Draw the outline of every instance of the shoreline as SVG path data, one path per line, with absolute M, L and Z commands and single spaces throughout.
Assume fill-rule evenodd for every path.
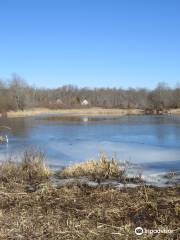
M 22 111 L 16 111 L 18 112 L 12 111 L 8 112 L 7 115 L 8 118 L 19 117 L 26 117 L 37 116 L 43 114 L 52 115 L 50 114 L 56 115 L 54 114 L 72 116 L 82 116 L 86 115 L 91 116 L 101 116 L 106 115 L 117 116 L 121 116 L 130 114 L 135 115 L 139 115 L 143 113 L 143 111 L 139 109 L 114 109 L 112 108 L 110 109 L 94 107 L 93 108 L 73 109 L 56 109 L 40 108 L 30 109 Z
M 44 161 L 44 153 L 38 150 L 34 149 L 28 149 L 18 155 L 6 156 L 6 158 L 0 160 L 0 167 L 5 166 L 10 169 L 18 167 L 19 168 L 22 164 L 23 160 L 23 156 L 27 155 L 29 160 L 34 164 L 34 159 L 30 159 L 33 155 L 35 159 L 42 158 L 43 162 L 41 170 L 46 169 L 50 174 L 49 183 L 50 183 L 57 188 L 61 187 L 65 187 L 70 184 L 71 185 L 78 184 L 76 183 L 84 184 L 91 187 L 104 186 L 110 186 L 119 189 L 119 188 L 136 187 L 143 185 L 155 187 L 174 187 L 180 184 L 180 171 L 168 171 L 154 172 L 153 174 L 143 170 L 139 164 L 139 168 L 133 167 L 126 161 L 120 161 L 114 157 L 108 158 L 106 154 L 101 154 L 98 159 L 94 159 L 81 161 L 67 165 L 61 165 L 55 168 L 51 167 L 48 163 Z
M 11 111 L 7 112 L 7 116 L 8 118 L 27 117 L 31 117 L 40 115 L 45 114 L 45 115 L 49 115 L 54 114 L 52 115 L 58 114 L 56 115 L 73 116 L 100 116 L 107 115 L 114 116 L 133 115 L 146 115 L 142 109 L 125 109 L 107 108 L 94 107 L 90 108 L 86 108 L 80 109 L 82 108 L 72 109 L 57 109 L 39 108 L 27 109 L 23 111 Z M 180 115 L 180 109 L 170 109 L 167 115 L 169 114 L 176 115 Z

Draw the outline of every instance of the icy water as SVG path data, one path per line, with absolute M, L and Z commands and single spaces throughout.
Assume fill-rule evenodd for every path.
M 105 117 L 89 117 L 59 118 L 55 117 L 39 116 L 40 117 L 10 119 L 7 121 L 0 120 L 0 125 L 9 125 L 12 129 L 9 134 L 9 144 L 0 144 L 0 161 L 7 157 L 15 154 L 18 156 L 24 149 L 32 147 L 38 148 L 45 152 L 48 164 L 55 169 L 76 162 L 80 162 L 89 159 L 97 159 L 99 153 L 105 153 L 109 156 L 116 155 L 119 160 L 127 160 L 134 164 L 137 164 L 143 171 L 147 171 L 151 173 L 155 173 L 180 170 L 180 116 L 139 116 Z

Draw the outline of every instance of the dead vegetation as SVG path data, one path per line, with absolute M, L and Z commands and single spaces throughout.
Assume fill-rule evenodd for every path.
M 120 162 L 115 158 L 117 157 L 113 157 L 109 159 L 105 154 L 101 154 L 98 160 L 89 160 L 81 163 L 77 163 L 69 166 L 65 168 L 58 173 L 56 174 L 61 178 L 77 178 L 86 177 L 90 180 L 96 181 L 96 182 L 100 183 L 107 180 L 115 180 L 124 184 L 129 183 L 135 183 L 139 184 L 144 182 L 142 175 L 143 174 L 139 174 L 135 176 L 129 177 L 127 173 L 127 171 L 129 167 L 129 162 L 127 161 Z
M 71 117 L 90 116 L 120 116 L 130 114 L 135 115 L 144 113 L 142 112 L 144 111 L 139 109 L 135 109 L 109 108 L 96 107 L 92 107 L 83 109 L 85 108 L 61 109 L 56 109 L 42 108 L 38 108 L 26 109 L 23 111 L 17 110 L 19 111 L 8 111 L 7 115 L 9 118 L 20 117 L 24 117 L 35 116 L 45 114 L 56 114 L 56 117 L 54 118 L 57 118 L 57 116 L 61 115 L 60 117 L 64 118 L 64 120 L 68 120 Z M 53 116 L 51 116 L 51 121 L 53 118 Z
M 178 239 L 179 218 L 178 217 L 180 204 L 180 200 L 178 196 L 179 192 L 179 188 L 168 188 L 164 189 L 148 187 L 138 187 L 133 189 L 127 188 L 119 190 L 106 187 L 91 188 L 85 185 L 80 185 L 65 187 L 58 189 L 45 185 L 42 189 L 32 193 L 23 192 L 13 193 L 8 193 L 0 191 L 0 239 L 54 239 L 73 239 L 102 240 L 137 239 L 134 231 L 135 227 L 140 226 L 147 229 L 158 229 L 167 228 L 175 231 L 171 235 L 167 234 L 157 234 L 153 235 L 145 234 L 140 239 Z
M 114 156 L 110 160 L 106 155 L 102 154 L 101 154 L 98 160 L 89 160 L 85 162 L 82 163 L 78 163 L 65 168 L 59 174 L 60 177 L 65 178 L 74 177 L 76 178 L 85 176 L 91 179 L 91 180 L 100 181 L 107 179 L 113 179 L 124 180 L 126 175 L 127 165 L 129 164 L 125 163 L 121 166 Z
M 47 180 L 51 174 L 51 172 L 49 168 L 44 164 L 44 155 L 42 152 L 33 150 L 28 150 L 23 153 L 22 158 L 20 162 L 16 162 L 11 159 L 5 161 L 0 164 L 0 181 L 4 183 L 15 184 L 33 184 Z
M 173 187 L 159 188 L 142 185 L 138 187 L 117 189 L 107 186 L 91 187 L 85 184 L 78 183 L 57 188 L 53 186 L 49 180 L 51 173 L 47 167 L 43 163 L 44 156 L 36 151 L 36 154 L 29 151 L 23 155 L 22 162 L 18 163 L 8 162 L 0 164 L 0 239 L 5 240 L 33 240 L 31 239 L 44 240 L 48 239 L 55 240 L 66 240 L 70 239 L 79 240 L 111 240 L 138 239 L 134 232 L 135 227 L 140 226 L 145 229 L 169 229 L 174 231 L 170 234 L 143 234 L 140 239 L 158 239 L 162 240 L 179 239 L 179 231 L 180 190 L 179 186 Z M 101 161 L 97 162 L 95 161 L 86 163 L 84 168 L 80 165 L 80 174 L 83 168 L 89 174 L 98 164 L 98 169 L 95 175 L 100 173 L 104 177 L 116 176 L 119 172 L 119 165 L 114 159 L 108 160 L 105 156 L 101 157 Z M 26 184 L 36 185 L 33 191 L 29 191 Z M 79 171 L 76 165 L 72 172 Z

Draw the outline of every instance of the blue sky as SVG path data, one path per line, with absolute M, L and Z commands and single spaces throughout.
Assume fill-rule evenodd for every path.
M 171 87 L 180 81 L 180 0 L 31 0 L 27 1 L 23 0 L 0 0 L 0 77 L 6 79 L 11 77 L 12 73 L 17 73 L 23 77 L 29 83 L 38 86 L 51 87 L 51 88 L 69 84 L 80 86 L 97 87 L 146 87 L 151 88 L 155 87 L 158 82 L 167 82 Z

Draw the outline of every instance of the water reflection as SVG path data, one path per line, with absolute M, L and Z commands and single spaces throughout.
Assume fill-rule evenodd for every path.
M 22 137 L 28 137 L 29 133 L 29 132 L 33 126 L 34 125 L 33 118 L 18 118 L 14 119 L 13 118 L 9 119 L 0 119 L 0 125 L 5 125 L 11 128 L 10 134 L 13 136 Z

